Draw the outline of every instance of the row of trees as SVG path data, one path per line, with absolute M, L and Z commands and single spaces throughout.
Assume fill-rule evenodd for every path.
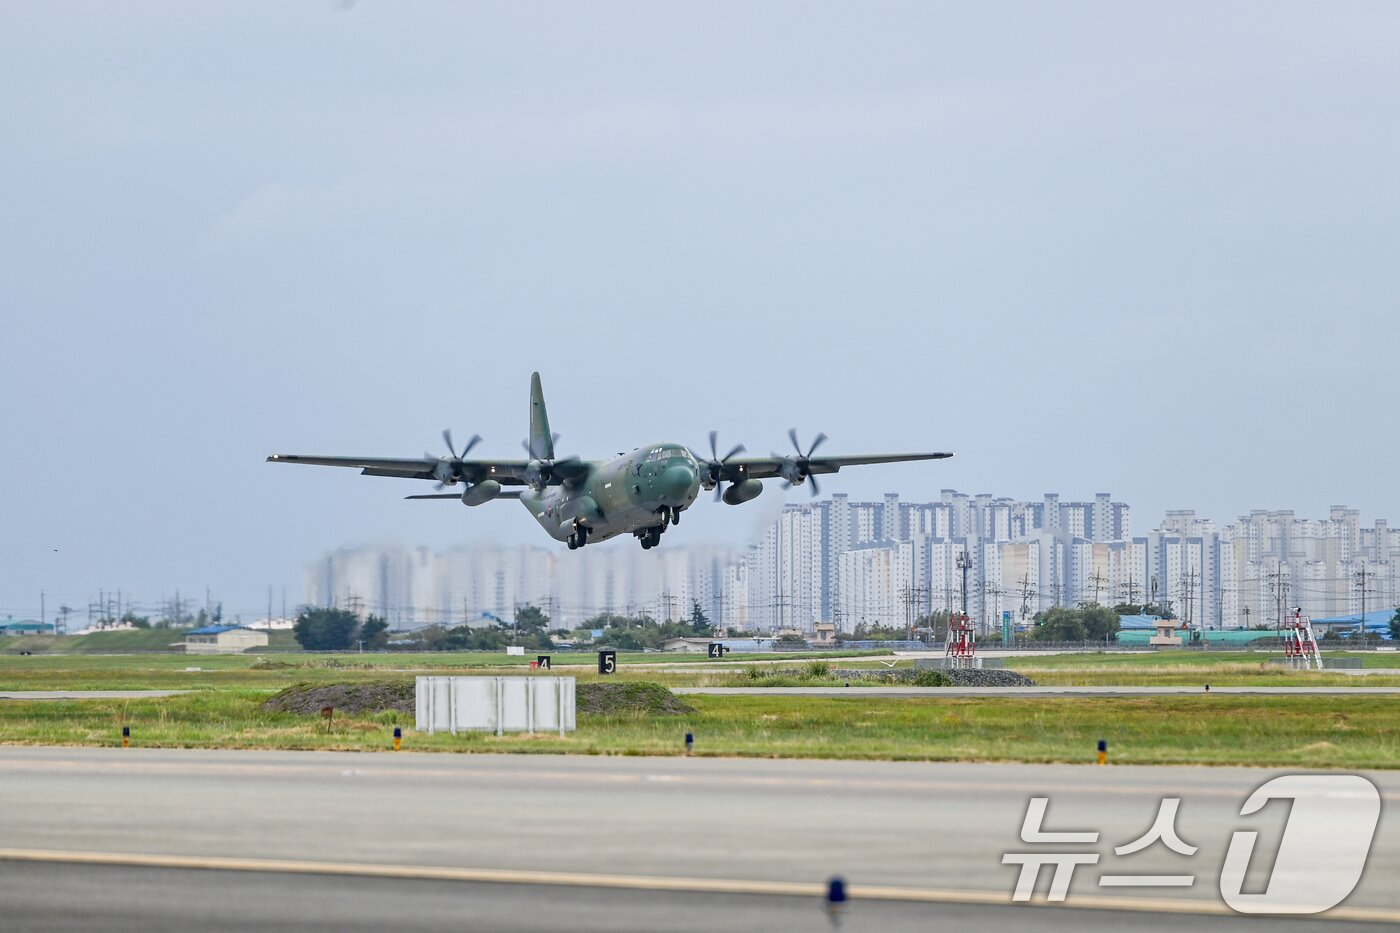
M 421 650 L 502 650 L 510 644 L 533 650 L 546 650 L 575 634 L 565 629 L 550 629 L 550 617 L 536 606 L 522 606 L 510 622 L 496 622 L 489 626 L 429 626 L 401 646 Z M 658 649 L 666 640 L 677 637 L 713 637 L 714 626 L 697 602 L 686 620 L 661 622 L 644 613 L 634 617 L 604 612 L 587 620 L 581 629 L 603 633 L 592 641 L 622 650 Z M 362 622 L 348 610 L 305 608 L 299 615 L 292 631 L 298 643 L 307 650 L 348 650 L 360 645 L 372 651 L 390 647 L 387 621 L 371 614 Z M 1038 641 L 1101 641 L 1117 637 L 1120 615 L 1141 613 L 1171 617 L 1150 604 L 1139 606 L 1125 604 L 1111 608 L 1094 604 L 1083 604 L 1077 608 L 1053 607 L 1037 613 L 1028 637 Z M 905 627 L 861 623 L 856 624 L 851 640 L 901 640 L 909 633 Z M 950 612 L 943 610 L 917 618 L 916 627 L 931 631 L 935 642 L 946 636 Z M 1389 627 L 1392 638 L 1400 639 L 1400 608 L 1396 610 Z M 132 619 L 140 627 L 149 627 L 148 619 Z
M 347 610 L 323 608 L 304 608 L 299 614 L 293 628 L 293 634 L 297 642 L 306 650 L 321 651 L 347 650 L 358 646 L 370 650 L 382 649 L 388 646 L 388 624 L 385 619 L 371 614 L 362 622 L 354 613 Z
M 430 626 L 417 630 L 412 638 L 398 644 L 416 650 L 502 650 L 508 646 L 520 646 L 530 650 L 547 650 L 555 647 L 558 641 L 575 639 L 576 632 L 561 628 L 551 628 L 550 616 L 538 607 L 527 605 L 519 608 L 510 622 L 500 621 L 481 626 Z M 623 650 L 658 649 L 666 639 L 677 637 L 707 637 L 713 634 L 713 625 L 696 602 L 689 617 L 678 621 L 661 622 L 644 613 L 636 616 L 607 613 L 600 614 L 586 620 L 578 631 L 590 633 L 587 637 L 596 643 Z M 600 629 L 602 636 L 591 636 Z

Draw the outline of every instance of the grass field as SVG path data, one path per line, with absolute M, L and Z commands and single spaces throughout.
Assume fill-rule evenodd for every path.
M 1191 764 L 1390 768 L 1400 766 L 1400 736 L 1395 727 L 1398 701 L 1385 697 L 1317 698 L 1192 697 L 1095 699 L 887 699 L 782 696 L 686 697 L 696 712 L 677 716 L 580 716 L 578 731 L 567 736 L 419 735 L 410 728 L 412 717 L 391 713 L 335 718 L 328 733 L 320 717 L 261 712 L 269 690 L 210 690 L 161 700 L 8 702 L 0 707 L 0 743 L 119 746 L 121 726 L 131 726 L 134 745 L 171 747 L 389 750 L 393 726 L 404 726 L 405 745 L 412 750 L 610 754 L 679 754 L 685 732 L 693 732 L 700 755 L 1054 762 L 1091 762 L 1098 738 L 1107 739 L 1114 763 Z
M 1096 740 L 1106 738 L 1115 763 L 1224 764 L 1310 767 L 1400 767 L 1400 697 L 1352 696 L 1292 697 L 1201 696 L 1137 698 L 882 698 L 762 696 L 685 697 L 696 711 L 679 716 L 580 715 L 578 732 L 567 736 L 417 735 L 404 714 L 337 715 L 329 735 L 319 717 L 261 711 L 263 702 L 287 685 L 409 680 L 417 673 L 522 673 L 526 659 L 486 654 L 266 656 L 74 655 L 0 656 L 0 690 L 89 689 L 182 689 L 194 692 L 161 700 L 0 701 L 0 743 L 119 745 L 121 725 L 131 726 L 134 744 L 214 748 L 389 749 L 394 725 L 404 727 L 406 747 L 418 750 L 608 754 L 661 754 L 679 752 L 685 731 L 694 732 L 701 755 L 959 760 L 1092 761 Z M 1265 670 L 1254 660 L 1182 652 L 1165 655 L 1078 655 L 1018 659 L 1011 665 L 1044 683 L 1258 683 L 1379 685 L 1393 678 Z M 613 681 L 656 681 L 668 685 L 751 684 L 750 665 L 727 659 L 723 673 L 634 667 L 657 655 L 620 655 L 627 663 Z M 831 682 L 808 664 L 763 675 L 762 683 Z M 568 670 L 582 681 L 598 679 L 591 666 Z

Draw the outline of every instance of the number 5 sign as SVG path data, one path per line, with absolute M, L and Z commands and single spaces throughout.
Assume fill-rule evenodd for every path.
M 615 674 L 617 667 L 616 656 L 616 652 L 612 650 L 598 651 L 598 674 Z

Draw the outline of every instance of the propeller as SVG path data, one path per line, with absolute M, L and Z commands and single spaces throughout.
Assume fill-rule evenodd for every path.
M 810 472 L 810 460 L 813 453 L 828 437 L 823 433 L 819 433 L 804 454 L 795 428 L 790 428 L 788 435 L 797 454 L 796 458 L 784 457 L 775 453 L 773 456 L 784 461 L 781 474 L 784 478 L 784 490 L 796 485 L 802 485 L 807 479 L 811 480 L 811 493 L 813 497 L 819 495 L 819 486 L 815 476 Z
M 744 444 L 738 444 L 722 457 L 717 455 L 717 431 L 713 430 L 708 433 L 711 451 L 711 457 L 708 461 L 697 458 L 707 470 L 705 481 L 707 488 L 714 488 L 716 502 L 722 497 L 721 483 L 723 479 L 723 469 L 727 461 L 746 450 Z
M 526 468 L 531 487 L 538 493 L 548 484 L 555 474 L 556 468 L 562 465 L 580 463 L 582 459 L 576 455 L 571 455 L 563 458 L 547 459 L 539 456 L 528 440 L 521 440 L 522 447 L 529 456 L 530 461 Z M 551 435 L 552 443 L 557 444 L 560 436 L 557 432 Z
M 442 436 L 451 455 L 451 459 L 444 457 L 435 457 L 429 452 L 425 452 L 425 458 L 439 460 L 434 472 L 439 478 L 436 488 L 440 490 L 445 486 L 455 484 L 461 476 L 461 464 L 468 454 L 482 439 L 479 434 L 473 435 L 463 448 L 460 454 L 456 452 L 450 429 L 444 429 Z

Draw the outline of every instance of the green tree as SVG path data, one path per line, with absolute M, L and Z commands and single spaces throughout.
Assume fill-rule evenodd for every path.
M 1400 607 L 1397 607 L 1389 623 L 1390 634 L 1392 639 L 1400 640 Z
M 691 633 L 697 636 L 709 636 L 713 634 L 713 625 L 707 615 L 703 610 L 698 601 L 693 601 L 692 611 L 689 621 Z
M 540 632 L 548 632 L 550 617 L 540 609 L 532 605 L 525 605 L 517 608 L 514 617 L 515 629 L 521 633 Z
M 357 634 L 356 640 L 363 643 L 364 647 L 373 650 L 381 650 L 387 647 L 389 636 L 388 632 L 389 626 L 388 621 L 371 613 L 361 625 Z
M 951 614 L 949 610 L 941 609 L 919 616 L 915 621 L 916 628 L 928 629 L 930 633 L 930 640 L 940 642 L 946 639 Z
M 1059 606 L 1044 610 L 1036 615 L 1031 633 L 1032 639 L 1040 641 L 1081 641 L 1086 639 L 1087 633 L 1081 611 Z
M 300 612 L 293 628 L 293 636 L 304 649 L 316 651 L 346 650 L 350 648 L 360 623 L 355 614 L 346 610 L 307 607 Z
M 1086 633 L 1086 637 L 1093 640 L 1116 639 L 1120 624 L 1120 617 L 1114 610 L 1095 604 L 1080 606 L 1080 612 Z

